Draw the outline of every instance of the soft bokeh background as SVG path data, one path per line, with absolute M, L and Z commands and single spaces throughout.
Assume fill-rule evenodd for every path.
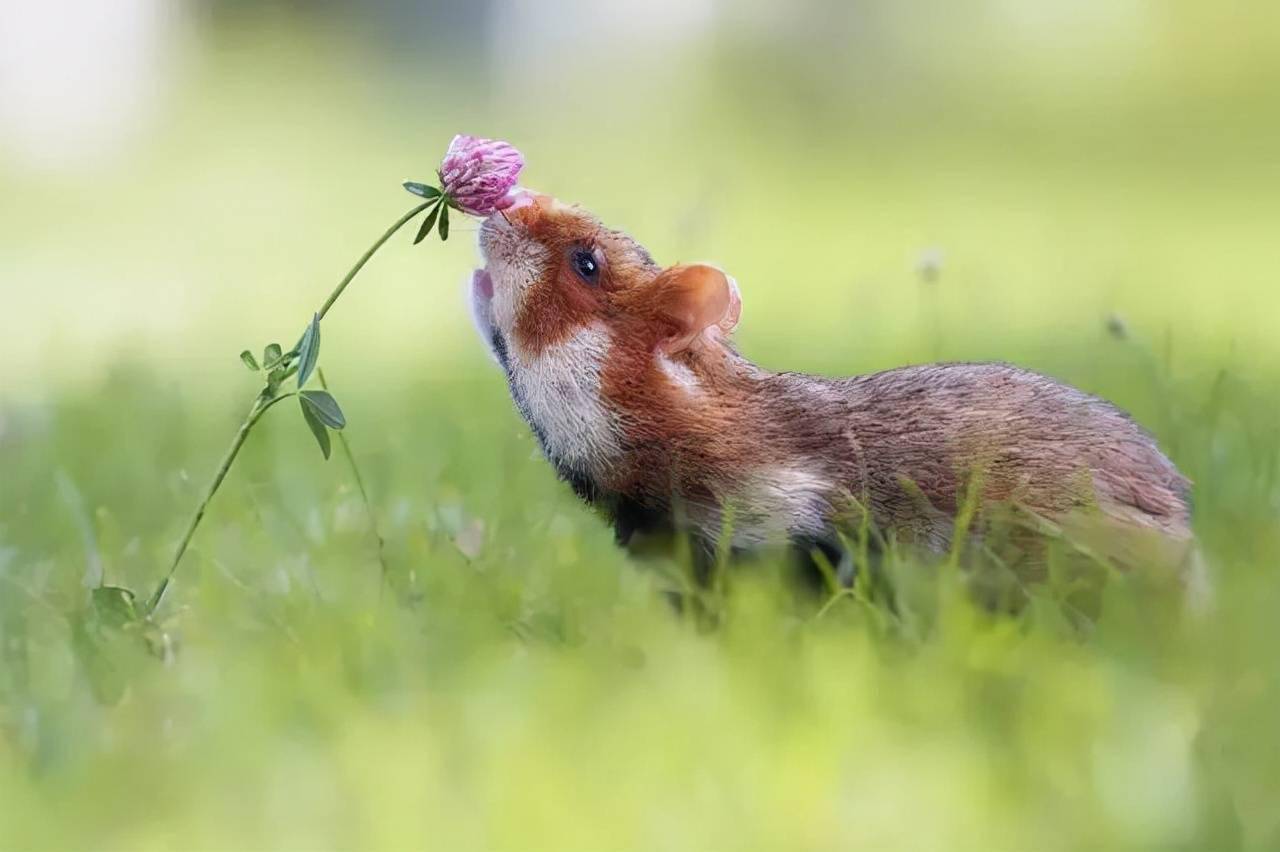
M 1084 846 L 1273 847 L 1280 843 L 1280 669 L 1276 659 L 1280 276 L 1280 12 L 1273 4 L 1138 0 L 888 2 L 679 0 L 263 3 L 246 0 L 1 0 L 0 10 L 0 692 L 0 836 L 6 846 L 231 848 L 437 845 L 447 848 L 1080 848 Z M 466 318 L 461 286 L 475 257 L 464 222 L 446 245 L 398 240 L 376 258 L 326 321 L 323 365 L 345 407 L 385 540 L 386 583 L 349 475 L 338 459 L 322 466 L 294 413 L 268 417 L 215 503 L 166 605 L 164 664 L 120 641 L 85 645 L 81 617 L 88 588 L 104 581 L 149 591 L 255 385 L 236 353 L 293 337 L 360 250 L 413 202 L 398 182 L 427 179 L 455 131 L 508 138 L 528 156 L 525 184 L 586 205 L 667 260 L 710 259 L 728 268 L 744 289 L 743 350 L 768 366 L 845 374 L 937 358 L 1012 359 L 1106 395 L 1135 413 L 1197 482 L 1198 526 L 1221 576 L 1217 613 L 1188 625 L 1121 594 L 1097 632 L 1081 639 L 1044 612 L 1002 621 L 974 612 L 946 576 L 919 628 L 870 608 L 834 606 L 815 623 L 766 580 L 742 580 L 719 630 L 704 636 L 666 611 L 654 571 L 637 571 L 537 458 Z
M 1278 16 L 1263 5 L 1132 1 L 936 3 L 909 10 L 892 3 L 530 2 L 287 4 L 153 0 L 9 2 L 0 10 L 0 175 L 4 182 L 0 255 L 5 301 L 0 337 L 3 387 L 42 385 L 54 375 L 92 381 L 108 354 L 128 351 L 218 381 L 228 353 L 294 326 L 367 241 L 411 199 L 396 190 L 400 179 L 428 177 L 452 133 L 464 131 L 507 137 L 528 153 L 527 184 L 585 204 L 642 239 L 663 259 L 712 257 L 735 272 L 746 292 L 745 342 L 812 364 L 822 351 L 791 345 L 796 331 L 866 342 L 850 351 L 905 355 L 904 319 L 921 311 L 913 267 L 926 251 L 943 256 L 947 281 L 936 298 L 948 320 L 936 345 L 971 335 L 985 345 L 953 354 L 1000 356 L 1004 339 L 1089 336 L 1112 310 L 1155 333 L 1252 352 L 1274 338 L 1280 143 Z M 471 257 L 460 241 L 448 251 L 390 252 L 341 310 L 353 333 L 331 335 L 334 347 L 373 347 L 353 364 L 475 361 L 456 293 Z

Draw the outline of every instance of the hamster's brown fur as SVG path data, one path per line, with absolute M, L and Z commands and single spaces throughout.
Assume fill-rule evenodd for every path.
M 842 379 L 766 371 L 744 358 L 724 339 L 741 310 L 735 283 L 716 268 L 699 265 L 662 268 L 629 236 L 606 228 L 588 212 L 531 193 L 514 207 L 485 221 L 479 238 L 487 269 L 478 273 L 474 307 L 482 333 L 506 371 L 514 399 L 561 476 L 612 519 L 624 544 L 645 531 L 677 529 L 712 547 L 727 529 L 733 546 L 746 551 L 780 539 L 831 547 L 843 526 L 865 509 L 878 530 L 931 552 L 951 547 L 955 518 L 971 485 L 977 489 L 979 522 L 1005 512 L 1040 530 L 1078 537 L 1121 567 L 1153 557 L 1180 567 L 1192 552 L 1187 481 L 1141 428 L 1113 405 L 1054 380 L 1007 364 L 931 364 Z

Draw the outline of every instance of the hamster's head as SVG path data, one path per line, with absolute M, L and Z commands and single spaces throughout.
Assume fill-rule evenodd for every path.
M 524 191 L 511 206 L 487 218 L 479 230 L 479 247 L 485 266 L 473 275 L 472 304 L 479 329 L 508 373 L 523 368 L 537 369 L 543 360 L 601 360 L 620 344 L 630 351 L 667 355 L 714 346 L 736 325 L 742 307 L 735 282 L 715 267 L 697 264 L 661 268 L 641 245 L 621 231 L 610 229 L 587 211 L 544 195 Z M 586 340 L 590 354 L 580 353 Z M 598 374 L 604 364 L 593 364 Z

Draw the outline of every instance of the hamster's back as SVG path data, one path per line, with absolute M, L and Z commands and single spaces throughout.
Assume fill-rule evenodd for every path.
M 871 496 L 890 521 L 918 511 L 920 498 L 948 516 L 959 508 L 968 477 L 980 476 L 983 500 L 1013 503 L 1052 520 L 1092 511 L 1117 524 L 1154 531 L 1182 540 L 1190 539 L 1189 484 L 1157 446 L 1153 438 L 1122 411 L 1106 401 L 1039 374 L 1000 363 L 957 363 L 906 367 L 835 382 L 850 402 L 850 431 Z

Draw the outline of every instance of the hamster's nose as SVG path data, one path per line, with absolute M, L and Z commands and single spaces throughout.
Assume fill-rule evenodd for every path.
M 531 190 L 521 188 L 514 191 L 512 202 L 498 213 L 509 222 L 526 226 L 533 224 L 539 217 L 559 203 L 553 197 Z
M 517 187 L 508 196 L 511 200 L 509 204 L 503 209 L 506 212 L 512 212 L 537 203 L 538 199 L 546 197 L 540 193 L 521 187 Z

